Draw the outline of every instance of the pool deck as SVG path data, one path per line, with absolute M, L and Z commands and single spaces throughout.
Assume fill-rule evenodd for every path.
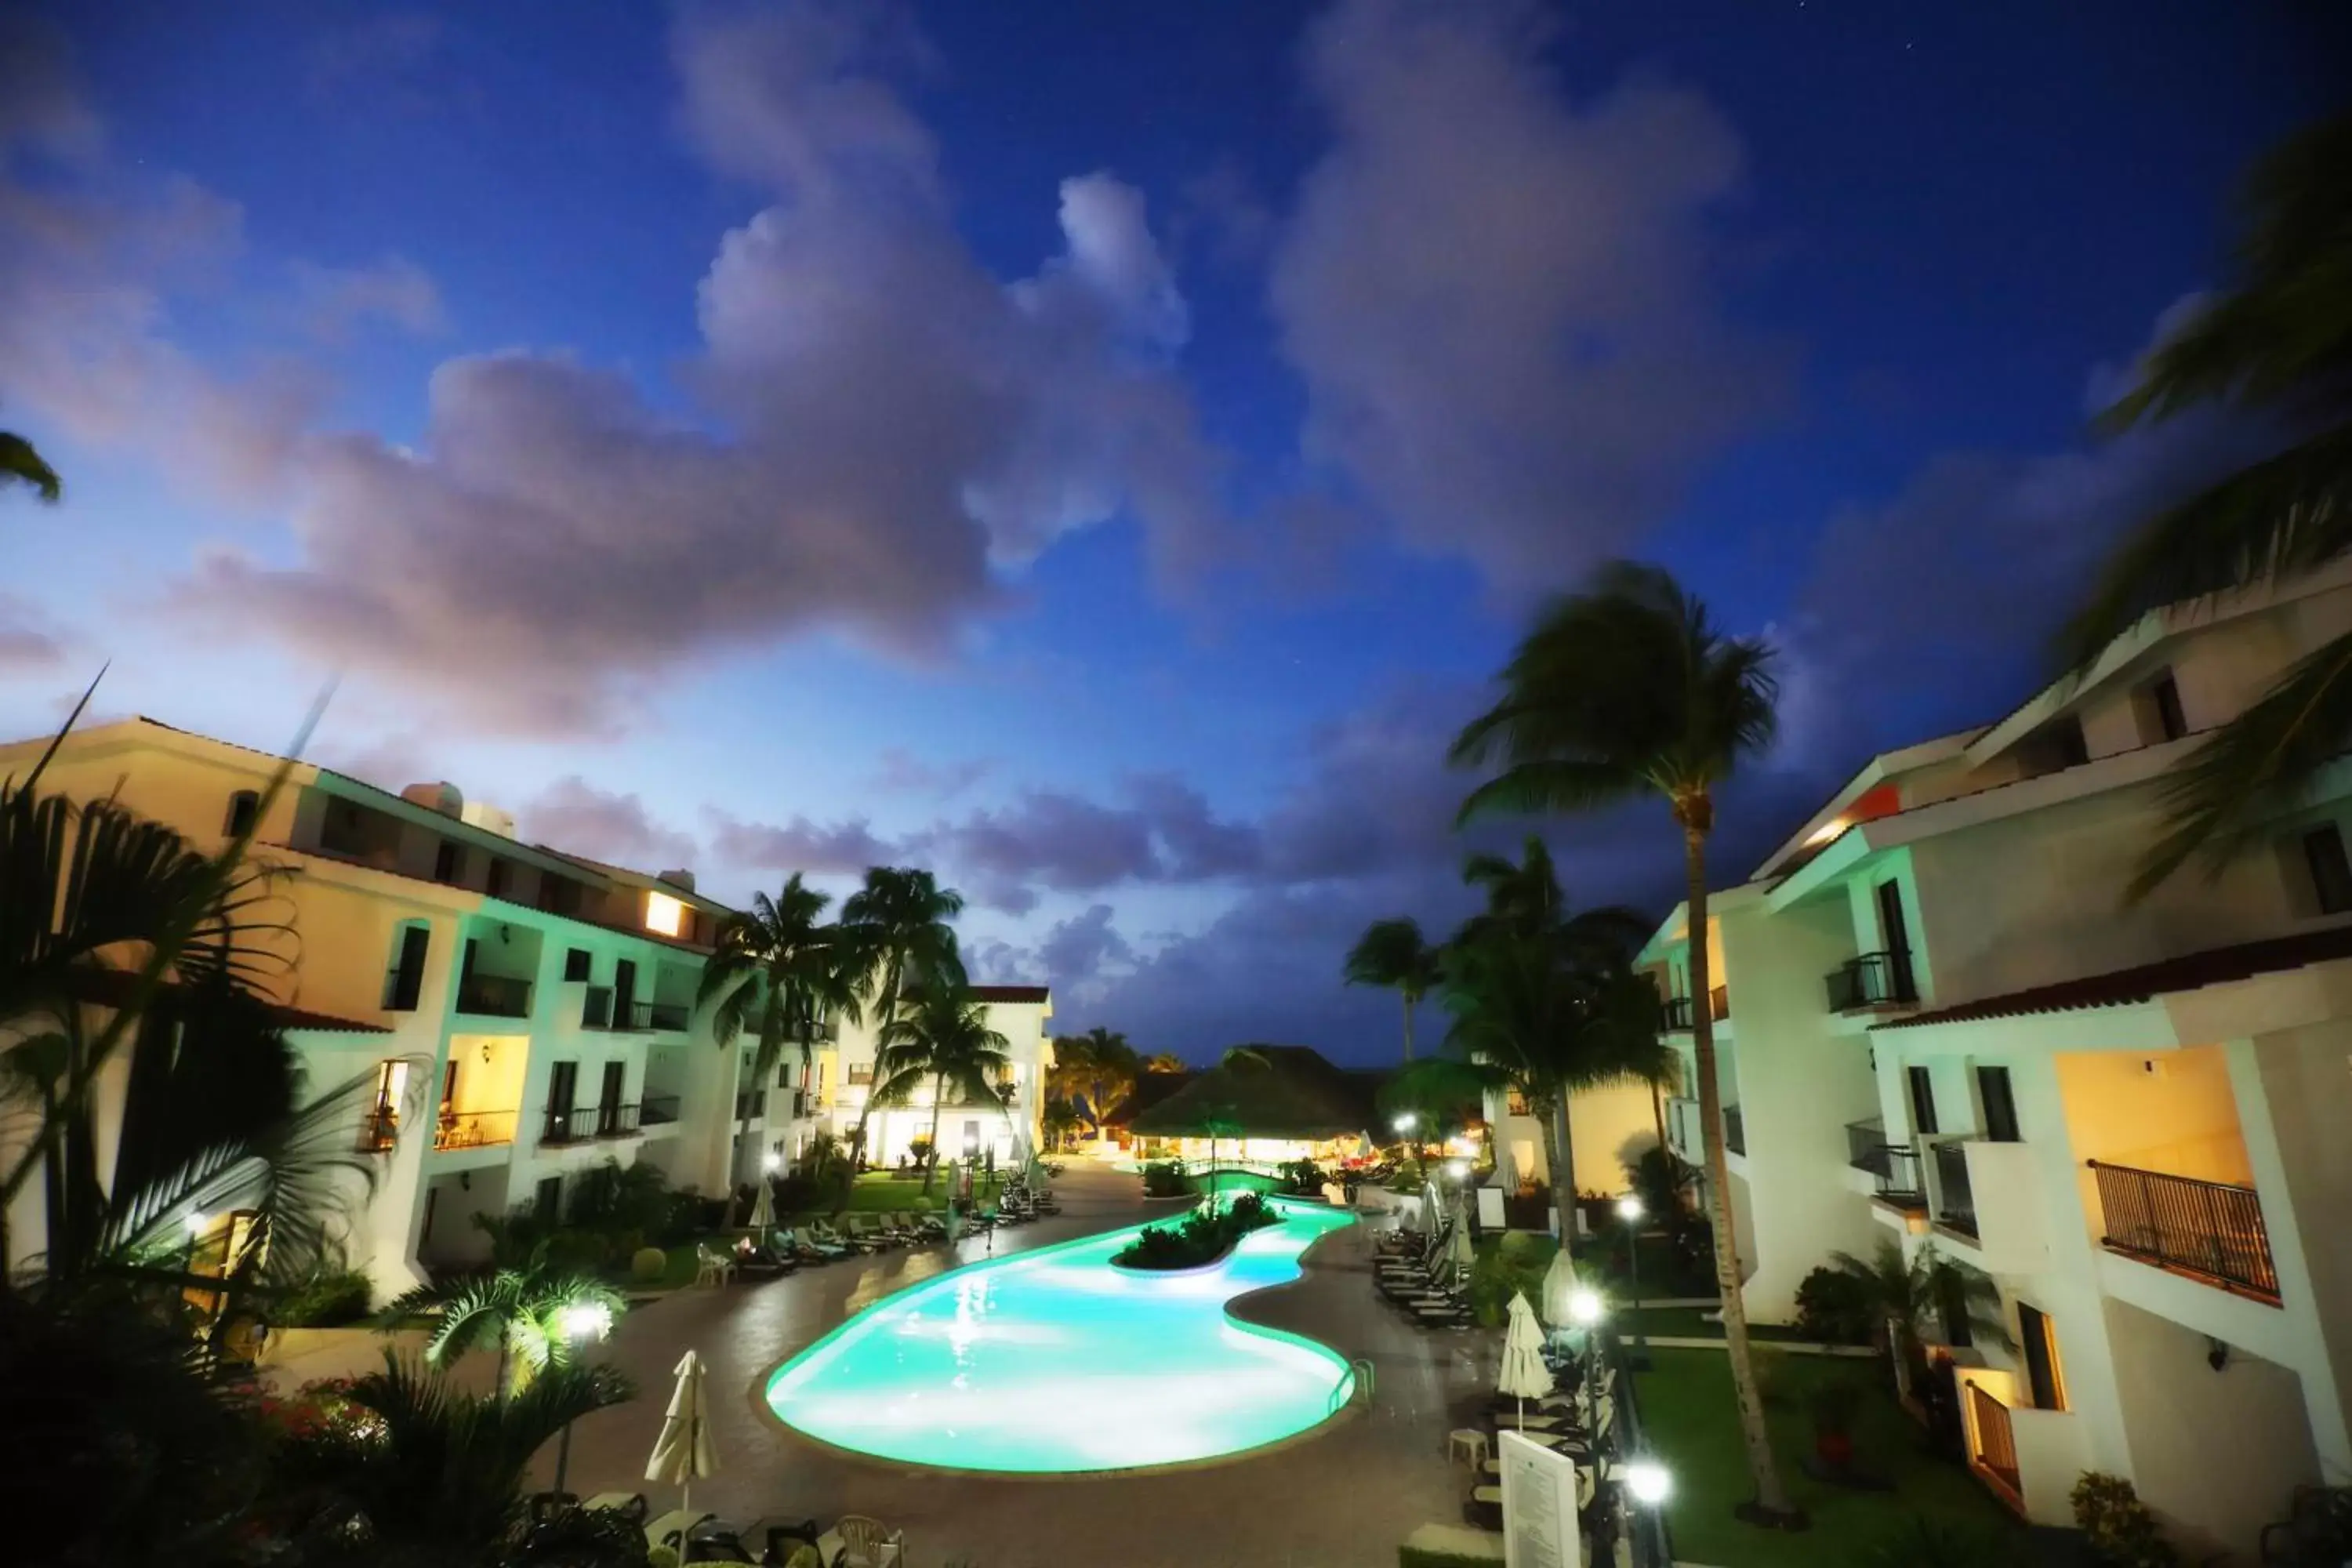
M 760 1398 L 770 1370 L 872 1301 L 987 1252 L 985 1242 L 892 1254 L 813 1269 L 771 1283 L 677 1292 L 625 1316 L 607 1351 L 638 1383 L 637 1400 L 580 1422 L 573 1437 L 567 1488 L 579 1494 L 646 1490 L 656 1513 L 676 1505 L 675 1494 L 638 1479 L 659 1429 L 678 1354 L 690 1345 L 706 1360 L 719 1473 L 694 1488 L 694 1504 L 731 1521 L 864 1513 L 906 1531 L 910 1568 L 1039 1568 L 1078 1562 L 1136 1568 L 1388 1568 L 1404 1537 L 1424 1523 L 1459 1521 L 1462 1472 L 1444 1460 L 1450 1417 L 1492 1384 L 1496 1334 L 1420 1331 L 1383 1308 L 1369 1282 L 1369 1248 L 1360 1226 L 1333 1234 L 1307 1254 L 1302 1279 L 1247 1298 L 1236 1315 L 1318 1339 L 1375 1365 L 1375 1398 L 1317 1433 L 1257 1456 L 1138 1476 L 1017 1479 L 941 1474 L 824 1449 L 786 1431 Z M 1055 1186 L 1064 1215 L 996 1235 L 1000 1255 L 1166 1215 L 1170 1205 L 1143 1204 L 1138 1179 L 1077 1161 Z M 1071 1410 L 1069 1421 L 1117 1421 L 1119 1412 Z M 551 1480 L 552 1449 L 541 1456 L 533 1485 Z

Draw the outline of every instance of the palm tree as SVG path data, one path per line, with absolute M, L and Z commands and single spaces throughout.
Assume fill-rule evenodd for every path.
M 1601 906 L 1571 913 L 1548 845 L 1534 834 L 1526 840 L 1520 863 L 1493 854 L 1475 854 L 1465 858 L 1461 877 L 1465 885 L 1484 889 L 1487 902 L 1486 910 L 1466 921 L 1452 941 L 1456 945 L 1475 942 L 1487 929 L 1497 928 L 1518 934 L 1549 934 L 1573 957 L 1606 965 L 1623 963 L 1647 939 L 1652 924 L 1626 906 Z
M 961 987 L 968 979 L 950 921 L 961 912 L 965 901 L 960 891 L 940 889 L 929 870 L 875 867 L 867 869 L 861 889 L 844 901 L 841 919 L 856 945 L 862 982 L 874 1004 L 873 1019 L 884 1029 L 898 1017 L 901 995 L 912 986 L 937 982 Z M 852 1138 L 851 1173 L 864 1154 L 867 1120 L 877 1100 L 869 1092 Z
M 903 994 L 897 1016 L 887 1018 L 880 1032 L 874 1089 L 868 1104 L 904 1105 L 926 1081 L 932 1087 L 932 1114 L 922 1191 L 929 1194 L 939 1158 L 938 1132 L 940 1112 L 951 1090 L 965 1103 L 993 1105 L 1011 1118 L 997 1080 L 1011 1063 L 1006 1037 L 988 1026 L 985 1006 L 972 999 L 967 985 L 931 980 Z
M 421 1316 L 435 1320 L 423 1353 L 427 1363 L 438 1369 L 474 1349 L 494 1349 L 498 1357 L 496 1384 L 505 1398 L 516 1397 L 550 1367 L 569 1360 L 571 1342 L 563 1316 L 571 1309 L 600 1309 L 617 1314 L 626 1300 L 615 1289 L 592 1275 L 549 1266 L 542 1245 L 524 1263 L 483 1276 L 460 1278 L 408 1291 L 382 1309 L 377 1321 L 387 1329 Z
M 756 894 L 751 910 L 735 915 L 721 928 L 700 983 L 697 1005 L 710 1005 L 713 1037 L 720 1050 L 730 1050 L 747 1026 L 757 1039 L 750 1081 L 763 1085 L 773 1072 L 788 1044 L 796 1045 L 803 1068 L 812 1058 L 815 1037 L 828 1014 L 859 1021 L 856 942 L 842 926 L 820 923 L 830 895 L 804 885 L 801 874 L 793 872 L 776 899 Z M 748 1179 L 740 1167 L 751 1150 L 750 1097 L 743 1096 L 741 1132 L 737 1144 L 738 1181 Z
M 1866 1309 L 1880 1326 L 1874 1337 L 1894 1364 L 1898 1385 L 1907 1388 L 1912 1364 L 1920 1353 L 1924 1325 L 1932 1318 L 1960 1321 L 1970 1336 L 2006 1349 L 2014 1348 L 2002 1309 L 1999 1288 L 1989 1277 L 1952 1263 L 1928 1241 L 1907 1262 L 1898 1241 L 1884 1237 L 1868 1261 L 1840 1250 L 1831 1259 L 1838 1272 L 1857 1282 Z
M 61 483 L 56 472 L 40 456 L 29 440 L 13 433 L 0 430 L 0 489 L 13 483 L 26 483 L 44 501 L 54 503 L 61 497 Z
M 1155 1053 L 1144 1058 L 1141 1064 L 1141 1070 L 1148 1074 L 1180 1073 L 1189 1070 L 1183 1059 L 1173 1053 L 1162 1051 Z
M 362 1418 L 291 1439 L 277 1456 L 280 1483 L 294 1503 L 290 1532 L 299 1561 L 341 1559 L 359 1542 L 366 1562 L 465 1564 L 485 1568 L 520 1562 L 530 1523 L 520 1489 L 534 1454 L 573 1421 L 629 1400 L 631 1386 L 618 1371 L 605 1365 L 557 1365 L 509 1398 L 482 1398 L 451 1389 L 445 1379 L 386 1353 L 384 1370 L 354 1379 L 339 1392 Z M 621 1557 L 570 1557 L 568 1562 L 624 1561 Z M 634 1554 L 643 1560 L 641 1535 Z
M 1124 1035 L 1097 1025 L 1078 1039 L 1083 1048 L 1079 1058 L 1081 1078 L 1087 1089 L 1087 1105 L 1099 1138 L 1115 1097 L 1122 1097 L 1131 1089 L 1141 1068 L 1140 1058 Z
M 1426 942 L 1417 923 L 1408 917 L 1378 921 L 1368 928 L 1346 957 L 1344 970 L 1346 984 L 1372 985 L 1398 990 L 1402 1001 L 1403 1032 L 1403 1060 L 1409 1063 L 1413 1059 L 1413 1016 L 1419 1003 L 1438 979 L 1438 950 Z
M 1546 608 L 1503 672 L 1503 700 L 1461 731 L 1449 754 L 1457 765 L 1500 762 L 1503 770 L 1472 793 L 1461 809 L 1463 821 L 1493 812 L 1591 811 L 1646 795 L 1664 799 L 1682 837 L 1686 874 L 1692 994 L 1708 995 L 1706 847 L 1715 822 L 1714 792 L 1742 757 L 1768 748 L 1776 731 L 1771 648 L 1760 639 L 1727 637 L 1712 622 L 1704 605 L 1660 568 L 1616 562 L 1601 569 L 1586 588 Z M 1755 1374 L 1739 1283 L 1711 1016 L 1703 1005 L 1694 1008 L 1694 1045 L 1718 1288 L 1734 1387 L 1756 1498 L 1751 1510 L 1776 1521 L 1792 1513 L 1775 1462 Z
M 2341 306 L 2352 268 L 2352 111 L 2315 125 L 2272 152 L 2251 174 L 2231 286 L 2147 359 L 2137 384 L 2105 417 L 2113 428 L 2158 421 L 2209 402 L 2225 403 L 2291 430 L 2292 443 L 2150 519 L 2110 557 L 2089 599 L 2061 637 L 2062 662 L 2079 672 L 2150 610 L 2316 569 L 2352 552 L 2352 317 Z M 2263 823 L 2294 805 L 2303 785 L 2352 745 L 2352 635 L 2330 642 L 2291 668 L 2263 698 L 2184 758 L 2160 791 L 2165 825 L 2129 889 L 2137 899 L 2200 854 L 2215 868 L 2264 835 Z

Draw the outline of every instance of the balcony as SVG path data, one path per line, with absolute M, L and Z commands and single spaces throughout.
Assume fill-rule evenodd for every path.
M 656 1002 L 644 1005 L 645 1019 L 643 1026 L 656 1032 L 684 1032 L 688 1026 L 691 1009 L 689 1005 Z
M 436 1151 L 478 1148 L 513 1143 L 519 1113 L 514 1110 L 460 1112 L 444 1110 L 436 1121 L 434 1146 Z
M 2277 1306 L 2280 1288 L 2258 1196 L 2255 1189 L 2091 1161 L 2100 1196 L 2104 1230 L 2100 1245 L 2121 1255 Z
M 1914 1146 L 1886 1142 L 1882 1121 L 1874 1119 L 1847 1124 L 1850 1166 L 1874 1177 L 1874 1196 L 1901 1209 L 1924 1209 L 1925 1204 L 1920 1159 Z
M 1973 1438 L 1969 1453 L 1970 1468 L 1981 1476 L 2011 1509 L 2024 1512 L 2022 1483 L 2010 1407 L 1976 1383 L 1968 1385 Z
M 1836 1014 L 1916 1004 L 1917 995 L 1907 949 L 1861 954 L 1825 976 L 1829 1009 Z
M 1938 1142 L 1933 1146 L 1936 1184 L 1934 1215 L 1937 1224 L 1972 1239 L 1979 1235 L 1977 1212 L 1968 1163 L 1966 1142 Z
M 641 1127 L 673 1124 L 678 1121 L 680 1112 L 680 1097 L 674 1096 L 648 1096 L 642 1101 L 639 1119 Z
M 544 1146 L 562 1146 L 585 1142 L 594 1135 L 598 1113 L 596 1108 L 593 1107 L 550 1108 L 545 1111 L 541 1144 Z
M 736 1098 L 734 1116 L 737 1121 L 764 1118 L 766 1110 L 766 1090 L 740 1091 Z
M 1736 1102 L 1722 1107 L 1725 1145 L 1728 1152 L 1746 1155 L 1744 1122 L 1740 1106 Z
M 358 1151 L 364 1152 L 389 1152 L 395 1145 L 398 1131 L 397 1111 L 391 1105 L 378 1104 L 371 1108 L 362 1124 L 357 1143 Z
M 1664 1033 L 1688 1033 L 1694 1028 L 1694 1006 L 1692 998 L 1686 995 L 1664 998 L 1662 1006 Z M 1727 986 L 1719 985 L 1710 988 L 1708 1015 L 1712 1022 L 1724 1022 L 1729 1018 Z
M 530 981 L 506 976 L 478 974 L 462 979 L 457 991 L 457 1010 L 459 1014 L 506 1018 L 527 1018 L 530 1016 L 532 986 Z
M 596 1110 L 595 1136 L 600 1139 L 624 1138 L 636 1135 L 640 1130 L 640 1106 L 635 1103 L 600 1105 Z

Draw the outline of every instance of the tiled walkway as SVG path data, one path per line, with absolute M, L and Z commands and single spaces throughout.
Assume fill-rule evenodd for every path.
M 1310 1335 L 1376 1367 L 1374 1401 L 1286 1449 L 1188 1470 L 1129 1478 L 1005 1479 L 925 1473 L 822 1450 L 782 1428 L 758 1400 L 769 1371 L 860 1308 L 957 1262 L 943 1247 L 835 1264 L 771 1283 L 677 1293 L 625 1317 L 608 1352 L 641 1385 L 638 1400 L 581 1423 L 573 1437 L 568 1489 L 579 1493 L 646 1490 L 657 1512 L 676 1499 L 638 1479 L 658 1430 L 678 1353 L 692 1345 L 708 1362 L 720 1473 L 695 1489 L 694 1503 L 732 1521 L 865 1512 L 907 1531 L 911 1568 L 1046 1568 L 1046 1564 L 1097 1563 L 1124 1568 L 1389 1568 L 1404 1536 L 1424 1522 L 1459 1521 L 1461 1474 L 1444 1459 L 1450 1415 L 1491 1384 L 1495 1334 L 1420 1332 L 1382 1308 L 1370 1286 L 1364 1233 L 1353 1227 L 1326 1239 L 1307 1260 L 1306 1278 L 1235 1309 L 1252 1319 Z M 999 1233 L 999 1252 L 1068 1238 L 1149 1217 L 1135 1177 L 1076 1164 L 1055 1185 L 1066 1212 L 1059 1218 Z M 1118 1421 L 1118 1411 L 1072 1409 L 1071 1421 Z M 961 1261 L 985 1256 L 984 1243 L 965 1242 Z M 543 1456 L 537 1486 L 551 1479 L 552 1453 Z

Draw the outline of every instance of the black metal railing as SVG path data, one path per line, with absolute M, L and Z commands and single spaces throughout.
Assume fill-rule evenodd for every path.
M 633 1135 L 639 1131 L 640 1107 L 637 1103 L 600 1104 L 596 1112 L 595 1135 L 600 1138 L 614 1138 Z
M 2279 1283 L 2258 1195 L 2254 1188 L 2162 1173 L 2093 1161 L 2103 1215 L 2102 1245 L 2121 1254 L 2181 1271 L 2273 1303 L 2279 1301 Z
M 567 1144 L 585 1141 L 594 1134 L 598 1111 L 594 1106 L 567 1108 L 550 1107 L 545 1113 L 541 1143 L 548 1145 Z
M 510 1144 L 515 1139 L 518 1111 L 509 1110 L 477 1112 L 442 1111 L 436 1121 L 434 1145 L 436 1150 L 451 1150 Z
M 748 1118 L 764 1117 L 766 1105 L 766 1092 L 762 1089 L 740 1092 L 736 1098 L 735 1119 L 740 1121 Z
M 1655 1458 L 1644 1431 L 1636 1369 L 1648 1363 L 1633 1354 L 1621 1332 L 1610 1328 L 1599 1333 L 1603 1363 L 1614 1370 L 1612 1400 L 1614 1415 L 1604 1446 L 1613 1470 L 1622 1470 L 1630 1461 Z M 1615 1509 L 1596 1506 L 1592 1522 L 1606 1538 L 1594 1540 L 1593 1561 L 1614 1559 L 1615 1534 L 1622 1528 L 1627 1534 L 1634 1568 L 1675 1568 L 1676 1557 L 1664 1508 L 1641 1506 L 1625 1494 L 1620 1480 Z M 1559 1386 L 1570 1387 L 1573 1371 L 1561 1372 Z
M 1685 994 L 1664 998 L 1661 1006 L 1662 1026 L 1666 1033 L 1689 1032 L 1694 1026 L 1692 999 Z
M 1912 1004 L 1917 1000 L 1910 958 L 1906 949 L 1861 954 L 1824 977 L 1831 1011 L 1843 1013 L 1872 1007 Z
M 1850 1167 L 1883 1177 L 1886 1170 L 1886 1152 L 1889 1146 L 1885 1141 L 1883 1120 L 1874 1119 L 1847 1123 L 1845 1129 L 1848 1142 Z
M 460 1014 L 522 1019 L 530 1016 L 532 987 L 530 981 L 506 976 L 476 974 L 462 981 L 458 989 L 457 1009 Z
M 1972 1461 L 2003 1488 L 2012 1506 L 2022 1506 L 2021 1479 L 2009 1407 L 1986 1391 L 1980 1384 L 1969 1384 L 1970 1409 L 1976 1434 Z
M 384 1152 L 392 1149 L 396 1142 L 398 1131 L 398 1113 L 394 1106 L 378 1104 L 370 1108 L 361 1126 L 357 1147 L 362 1152 Z
M 612 993 L 608 987 L 590 986 L 584 991 L 581 1026 L 584 1029 L 606 1030 L 612 1026 Z
M 387 971 L 382 1003 L 382 1010 L 407 1012 L 415 1011 L 418 1006 L 423 979 L 422 968 L 410 969 L 395 966 Z
M 1937 1176 L 1935 1218 L 1938 1224 L 1973 1237 L 1978 1235 L 1978 1220 L 1967 1161 L 1965 1142 L 1946 1142 L 1933 1145 Z
M 642 1102 L 639 1120 L 641 1126 L 665 1125 L 677 1122 L 680 1111 L 680 1098 L 677 1096 L 647 1096 Z
M 1923 1207 L 1925 1203 L 1925 1187 L 1922 1161 L 1916 1148 L 1906 1145 L 1888 1144 L 1885 1149 L 1886 1171 L 1878 1177 L 1875 1196 L 1907 1208 Z
M 645 1005 L 647 1027 L 658 1032 L 682 1032 L 688 1028 L 691 1011 L 689 1005 L 656 1002 Z
M 1722 1107 L 1725 1143 L 1728 1152 L 1744 1155 L 1746 1152 L 1743 1118 L 1740 1106 L 1735 1102 Z

